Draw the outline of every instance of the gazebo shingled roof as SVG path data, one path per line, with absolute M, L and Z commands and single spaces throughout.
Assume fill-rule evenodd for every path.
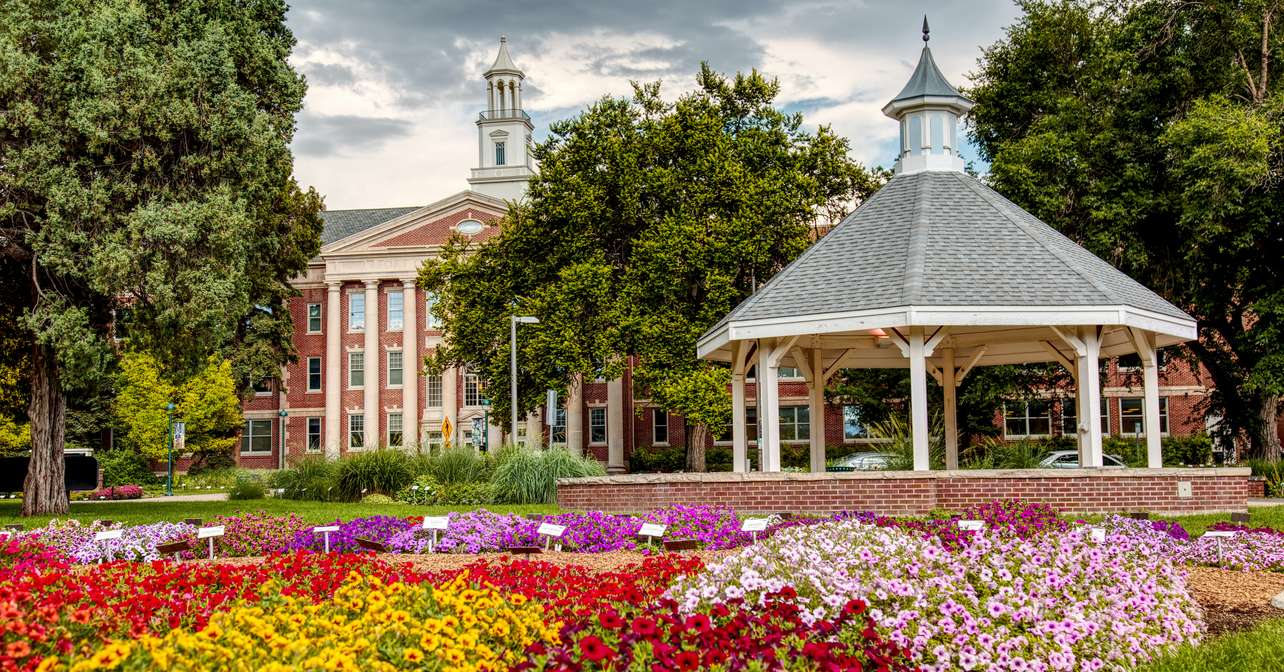
M 1179 309 L 963 171 L 957 121 L 973 104 L 946 81 L 925 46 L 910 83 L 882 110 L 901 124 L 896 176 L 843 221 L 704 334 L 696 346 L 700 357 L 733 364 L 733 465 L 743 471 L 747 463 L 745 376 L 752 366 L 757 372 L 763 470 L 780 470 L 777 370 L 782 364 L 797 367 L 808 381 L 812 471 L 824 470 L 823 394 L 826 381 L 841 368 L 910 368 L 911 414 L 916 470 L 929 468 L 926 378 L 930 374 L 945 388 L 946 468 L 958 468 L 954 389 L 974 366 L 1050 361 L 1062 363 L 1076 380 L 1081 465 L 1101 467 L 1099 357 L 1138 353 L 1143 365 L 1145 426 L 1159 427 L 1157 348 L 1196 338 L 1196 321 Z M 1161 466 L 1159 431 L 1147 433 L 1149 466 Z

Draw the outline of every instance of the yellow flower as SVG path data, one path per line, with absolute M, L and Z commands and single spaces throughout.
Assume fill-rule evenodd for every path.
M 449 663 L 457 664 L 463 661 L 466 657 L 464 653 L 457 649 L 448 649 L 444 651 L 443 656 Z
M 423 660 L 425 654 L 421 650 L 412 648 L 405 650 L 403 655 L 404 659 L 409 662 L 419 662 Z
M 422 648 L 430 652 L 436 651 L 441 644 L 441 638 L 435 634 L 427 633 L 420 638 L 419 643 Z

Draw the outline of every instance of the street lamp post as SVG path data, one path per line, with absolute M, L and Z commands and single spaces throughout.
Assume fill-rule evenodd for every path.
M 489 452 L 489 434 L 488 430 L 489 426 L 489 409 L 491 405 L 489 398 L 483 398 L 480 400 L 483 408 L 483 435 L 482 452 Z
M 285 439 L 286 419 L 289 416 L 287 410 L 281 409 L 278 414 L 280 419 L 278 424 L 279 444 L 278 469 L 284 469 L 286 465 L 286 443 Z
M 166 404 L 167 421 L 167 471 L 166 496 L 172 496 L 173 473 L 174 469 L 173 450 L 174 435 L 173 426 L 173 413 L 176 407 L 174 403 L 171 402 Z
M 536 324 L 540 322 L 535 316 L 523 316 L 511 315 L 510 320 L 510 395 L 511 417 L 511 437 L 516 441 L 518 420 L 518 404 L 517 397 L 518 393 L 517 378 L 517 327 L 518 323 L 527 324 Z

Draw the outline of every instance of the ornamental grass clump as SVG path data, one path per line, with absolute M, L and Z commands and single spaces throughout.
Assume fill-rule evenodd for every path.
M 985 533 L 975 535 L 968 544 L 951 551 L 940 539 L 897 528 L 872 526 L 853 519 L 786 529 L 709 567 L 706 573 L 679 579 L 667 594 L 678 601 L 684 613 L 693 613 L 714 603 L 743 599 L 750 604 L 765 604 L 768 595 L 790 586 L 796 590 L 804 621 L 831 619 L 852 598 L 865 601 L 880 633 L 889 641 L 908 648 L 923 670 L 969 669 L 1010 670 L 1130 669 L 1181 642 L 1197 641 L 1203 633 L 1202 614 L 1186 587 L 1183 573 L 1167 557 L 1147 555 L 1129 544 L 1093 543 L 1085 527 L 1044 534 L 1028 539 Z
M 513 448 L 500 451 L 492 478 L 495 500 L 500 503 L 523 504 L 551 504 L 556 502 L 556 479 L 606 475 L 603 466 L 594 459 L 573 455 L 564 448 L 552 448 L 545 450 L 532 450 Z

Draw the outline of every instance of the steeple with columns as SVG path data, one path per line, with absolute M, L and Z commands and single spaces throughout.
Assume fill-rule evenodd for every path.
M 910 79 L 900 93 L 882 108 L 883 113 L 900 122 L 900 139 L 896 170 L 897 175 L 926 171 L 963 171 L 964 163 L 958 150 L 961 140 L 959 132 L 959 118 L 973 107 L 973 101 L 961 95 L 945 78 L 936 65 L 927 43 L 930 38 L 930 29 L 925 15 L 922 30 L 923 47 L 918 64 Z
M 524 73 L 515 65 L 509 53 L 507 36 L 501 36 L 498 54 L 493 64 L 483 75 L 486 82 L 486 108 L 481 112 L 477 121 L 479 150 L 478 166 L 472 170 L 469 180 L 472 190 L 502 199 L 519 200 L 525 195 L 529 180 L 534 174 L 534 165 L 529 153 L 533 125 L 529 116 L 522 107 Z

